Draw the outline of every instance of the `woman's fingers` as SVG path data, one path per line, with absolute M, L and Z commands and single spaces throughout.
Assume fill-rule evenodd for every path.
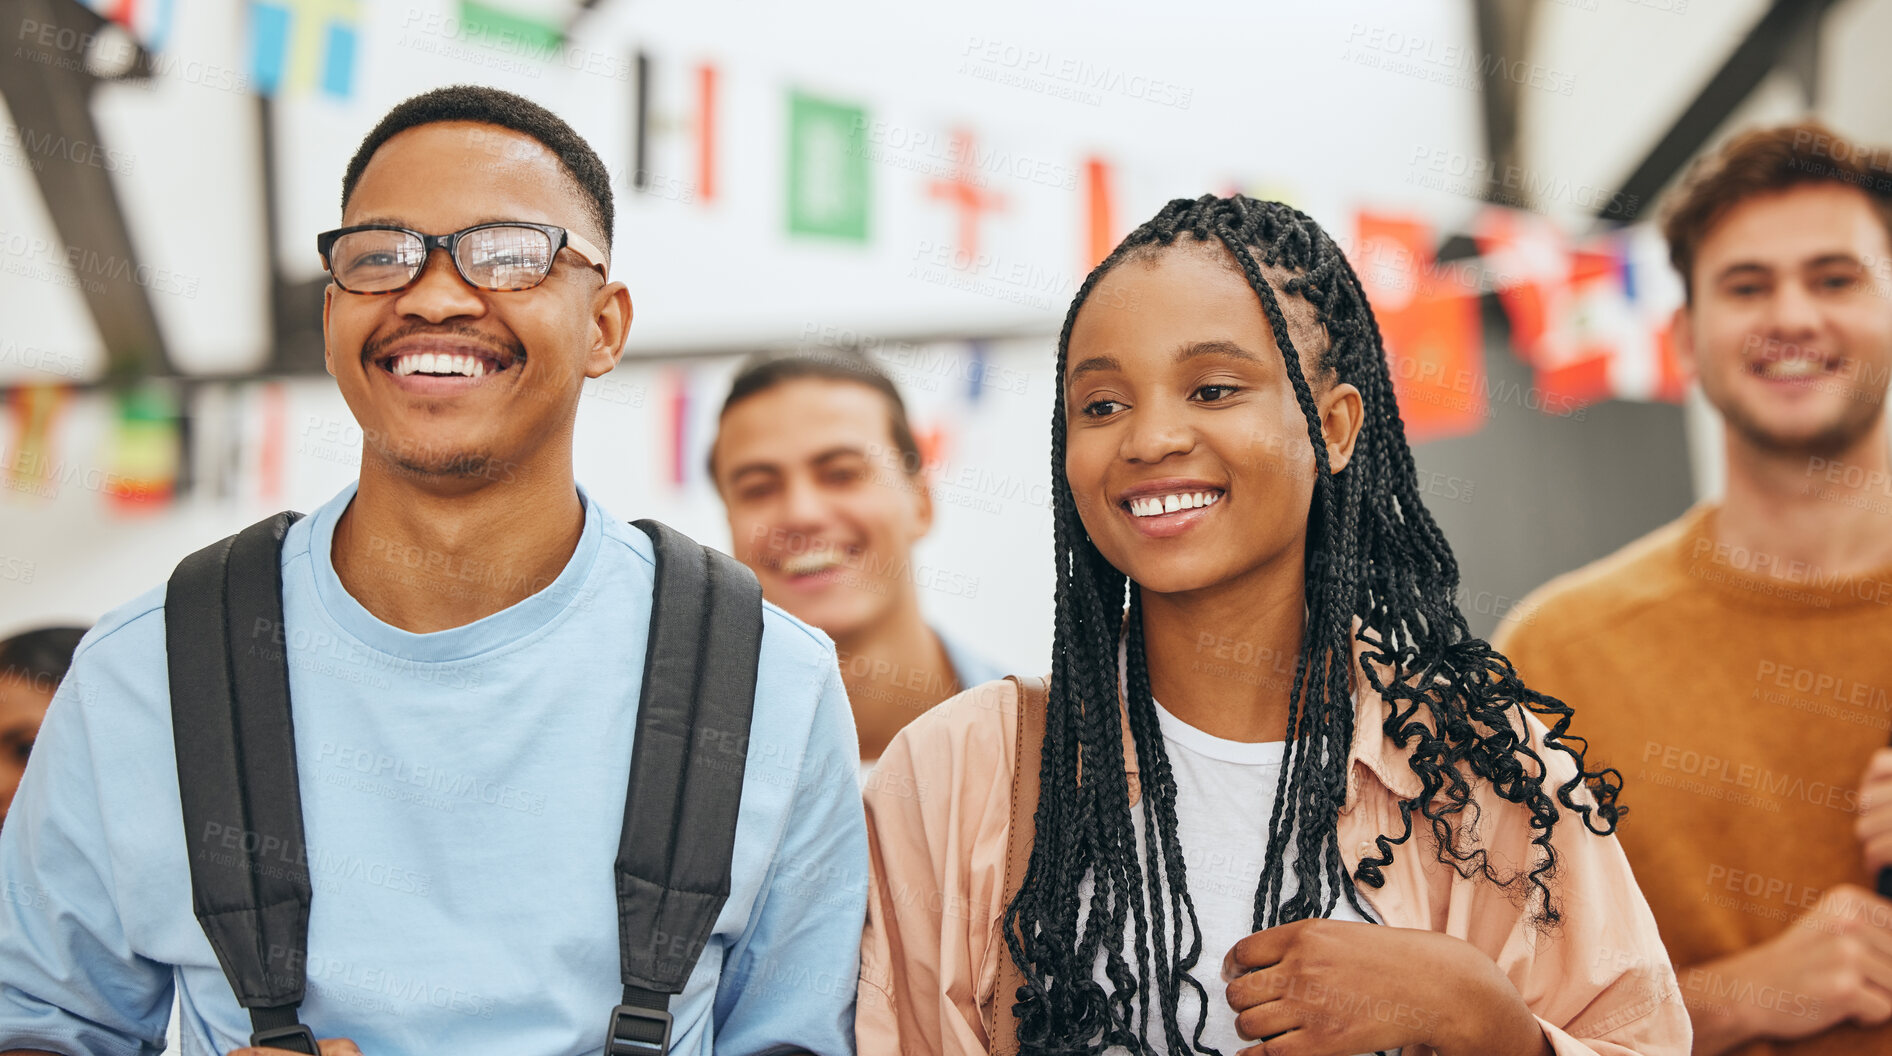
M 1222 971 L 1223 981 L 1229 982 L 1251 970 L 1270 966 L 1280 962 L 1308 921 L 1296 921 L 1251 934 L 1237 941 L 1225 955 Z
M 1302 1025 L 1302 1011 L 1291 1001 L 1271 1001 L 1250 1007 L 1240 1012 L 1235 1021 L 1238 1035 L 1246 1040 L 1257 1041 L 1282 1035 Z

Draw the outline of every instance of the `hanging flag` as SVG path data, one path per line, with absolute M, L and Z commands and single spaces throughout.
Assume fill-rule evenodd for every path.
M 105 491 L 113 506 L 121 512 L 142 512 L 162 507 L 174 496 L 181 456 L 178 402 L 169 387 L 152 384 L 118 392 L 114 397 L 117 414 L 107 472 L 104 477 Z
M 1615 387 L 1619 397 L 1681 403 L 1686 396 L 1689 380 L 1674 349 L 1672 326 L 1675 313 L 1684 303 L 1684 286 L 1669 260 L 1667 241 L 1653 224 L 1632 225 L 1621 232 L 1622 264 L 1625 292 L 1631 304 L 1636 329 L 1647 359 L 1637 368 L 1625 361 Z M 1632 386 L 1644 394 L 1632 396 Z
M 689 378 L 684 370 L 673 368 L 664 372 L 664 385 L 668 392 L 662 403 L 665 411 L 663 424 L 664 434 L 660 448 L 666 455 L 663 470 L 668 481 L 674 486 L 680 488 L 687 483 L 689 472 Z
M 58 417 L 69 399 L 68 389 L 58 385 L 25 385 L 11 389 L 8 400 L 14 422 L 12 442 L 5 458 L 8 491 L 51 498 L 57 491 L 53 481 L 52 432 Z
M 1524 211 L 1492 206 L 1481 211 L 1474 228 L 1484 270 L 1506 311 L 1514 353 L 1532 366 L 1546 408 L 1568 409 L 1606 398 L 1680 402 L 1687 383 L 1673 349 L 1669 323 L 1683 291 L 1667 260 L 1666 243 L 1654 228 L 1646 223 L 1573 243 L 1550 218 Z
M 695 118 L 697 187 L 700 201 L 707 204 L 717 197 L 717 134 L 718 76 L 716 66 L 705 62 L 695 69 L 696 103 Z
M 987 373 L 991 369 L 989 341 L 975 339 L 968 342 L 969 368 L 967 376 L 968 386 L 966 393 L 967 404 L 976 407 L 981 401 Z
M 1512 349 L 1519 359 L 1530 364 L 1551 320 L 1567 311 L 1563 303 L 1570 293 L 1571 264 L 1569 243 L 1560 228 L 1547 217 L 1526 211 L 1490 205 L 1481 211 L 1474 224 L 1474 236 L 1490 286 L 1496 290 L 1510 323 Z
M 687 86 L 674 83 L 674 76 L 648 52 L 638 51 L 632 60 L 634 90 L 631 185 L 637 192 L 670 200 L 711 204 L 720 194 L 720 69 L 712 62 L 701 62 L 690 69 Z M 665 92 L 658 84 L 667 77 L 678 95 L 688 95 L 692 101 L 686 114 L 664 107 Z
M 1398 405 L 1409 439 L 1417 441 L 1478 432 L 1486 420 L 1488 385 L 1483 366 L 1482 338 L 1476 292 L 1457 288 L 1442 279 L 1434 261 L 1434 233 L 1424 221 L 1361 211 L 1357 216 L 1356 241 L 1351 256 L 1377 318 L 1385 345 Z
M 95 12 L 126 29 L 147 52 L 155 53 L 163 50 L 168 42 L 175 18 L 176 0 L 85 0 L 85 4 Z
M 1114 174 L 1111 165 L 1099 156 L 1091 156 L 1085 160 L 1085 171 L 1087 239 L 1082 271 L 1087 273 L 1104 260 L 1114 248 L 1117 241 L 1113 192 Z
M 1531 362 L 1535 370 L 1535 383 L 1546 405 L 1572 409 L 1610 396 L 1610 359 L 1622 336 L 1627 306 L 1622 293 L 1617 259 L 1610 253 L 1579 249 L 1569 255 L 1569 277 L 1565 294 L 1557 303 L 1541 337 L 1533 346 Z
M 808 235 L 862 242 L 868 241 L 870 196 L 866 109 L 794 91 L 789 98 L 787 197 L 787 225 L 790 235 Z
M 1004 211 L 1007 202 L 1003 195 L 985 190 L 974 163 L 976 147 L 972 131 L 963 128 L 953 131 L 950 155 L 954 162 L 953 176 L 929 181 L 927 189 L 930 197 L 946 202 L 953 207 L 957 215 L 955 266 L 962 268 L 975 267 L 979 258 L 980 218 L 987 211 Z
M 352 95 L 361 18 L 359 0 L 253 0 L 250 6 L 253 79 L 258 92 L 264 95 L 299 94 L 319 88 L 323 93 L 339 99 Z
M 239 497 L 242 482 L 251 477 L 244 464 L 248 450 L 245 441 L 245 414 L 249 386 L 232 381 L 219 384 L 206 384 L 195 387 L 190 400 L 189 472 L 185 474 L 200 496 L 226 501 Z
M 475 41 L 505 42 L 509 50 L 548 59 L 557 57 L 564 44 L 564 29 L 550 18 L 515 10 L 500 4 L 483 3 L 478 0 L 459 0 L 459 21 L 466 37 Z
M 280 503 L 284 494 L 284 480 L 288 427 L 287 392 L 283 381 L 271 381 L 263 384 L 260 391 L 261 409 L 258 467 L 259 499 L 263 504 L 272 506 Z
M 1568 294 L 1551 320 L 1533 358 L 1540 388 L 1547 395 L 1546 405 L 1577 405 L 1607 398 L 1679 402 L 1687 388 L 1669 336 L 1669 321 L 1682 300 L 1681 286 L 1666 263 L 1666 251 L 1660 235 L 1644 224 L 1583 241 L 1570 255 Z
M 934 467 L 942 465 L 949 456 L 952 445 L 952 431 L 950 425 L 942 420 L 915 429 L 914 436 L 922 467 Z

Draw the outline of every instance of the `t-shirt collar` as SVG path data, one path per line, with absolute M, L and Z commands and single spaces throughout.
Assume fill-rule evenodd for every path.
M 601 547 L 603 511 L 579 486 L 578 493 L 586 521 L 572 556 L 555 580 L 513 605 L 464 626 L 423 634 L 412 633 L 379 620 L 346 591 L 335 571 L 332 556 L 334 533 L 341 516 L 355 497 L 358 485 L 352 482 L 310 516 L 310 562 L 317 597 L 326 615 L 339 627 L 371 649 L 415 662 L 447 662 L 479 656 L 532 636 L 568 610 L 585 585 Z M 470 589 L 504 587 L 492 581 L 502 570 L 467 561 L 456 579 L 465 581 Z M 424 567 L 428 555 L 385 553 L 391 575 L 411 566 Z M 436 575 L 447 558 L 435 560 Z
M 1401 799 L 1414 799 L 1422 793 L 1423 785 L 1408 763 L 1415 747 L 1398 748 L 1384 735 L 1385 707 L 1381 697 L 1360 673 L 1367 645 L 1359 640 L 1361 621 L 1356 617 L 1352 628 L 1354 727 L 1348 762 L 1347 796 L 1343 811 L 1352 811 L 1361 794 L 1361 772 L 1367 773 L 1393 795 Z M 1130 780 L 1131 800 L 1133 806 L 1141 789 L 1137 754 L 1126 714 L 1122 714 L 1126 661 L 1125 642 L 1119 641 L 1119 700 L 1125 770 Z M 1375 665 L 1383 683 L 1386 677 L 1383 666 Z

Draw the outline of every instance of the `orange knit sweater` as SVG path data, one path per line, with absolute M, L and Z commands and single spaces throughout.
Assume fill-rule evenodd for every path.
M 1599 562 L 1551 581 L 1520 604 L 1493 638 L 1531 687 L 1564 700 L 1576 710 L 1573 731 L 1591 740 L 1589 763 L 1621 770 L 1628 813 L 1618 833 L 1690 1001 L 1761 1002 L 1807 1014 L 1805 994 L 1753 992 L 1694 967 L 1777 935 L 1832 885 L 1848 881 L 1872 888 L 1854 832 L 1859 782 L 1871 754 L 1892 736 L 1892 569 L 1839 577 L 1813 567 L 1790 565 L 1715 542 L 1715 507 L 1703 505 Z M 1736 1050 L 1743 1056 L 1892 1053 L 1892 1026 L 1866 1030 L 1844 1026 L 1795 1043 L 1758 1042 Z

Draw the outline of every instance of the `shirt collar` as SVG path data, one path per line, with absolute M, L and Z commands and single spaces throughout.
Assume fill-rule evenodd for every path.
M 1399 799 L 1415 799 L 1423 792 L 1423 785 L 1409 764 L 1416 745 L 1399 748 L 1384 733 L 1386 707 L 1382 697 L 1364 677 L 1366 643 L 1359 641 L 1360 621 L 1356 618 L 1352 628 L 1354 722 L 1352 743 L 1349 755 L 1347 795 L 1343 811 L 1350 811 L 1357 805 L 1361 791 L 1361 775 L 1363 771 L 1372 775 L 1381 785 Z M 1384 684 L 1390 676 L 1390 668 L 1374 663 L 1375 676 Z

